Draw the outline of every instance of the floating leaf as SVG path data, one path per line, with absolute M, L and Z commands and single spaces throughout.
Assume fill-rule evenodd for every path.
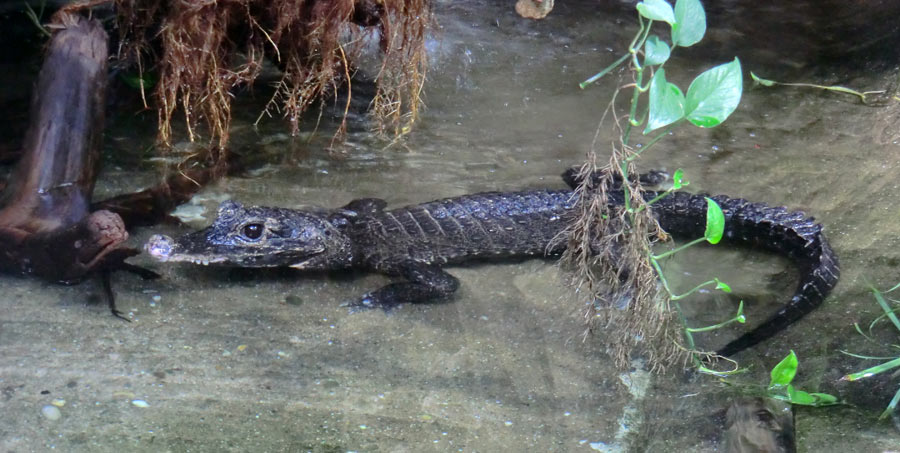
M 889 361 L 866 369 L 861 371 L 843 376 L 841 380 L 853 381 L 870 377 L 900 366 L 900 357 Z
M 666 81 L 664 69 L 660 68 L 655 73 L 651 80 L 649 90 L 649 111 L 648 122 L 643 134 L 678 121 L 684 117 L 684 111 L 685 97 L 679 88 L 675 85 Z
M 811 393 L 793 388 L 793 386 L 789 385 L 787 387 L 786 398 L 776 395 L 771 396 L 790 402 L 792 404 L 811 406 L 816 407 L 834 405 L 838 403 L 838 398 L 830 394 L 820 393 Z
M 744 314 L 743 313 L 743 300 L 740 300 L 738 310 L 735 319 L 738 323 L 744 324 L 746 322 L 746 318 Z
M 767 87 L 769 87 L 773 86 L 777 84 L 777 82 L 770 80 L 761 78 L 756 75 L 751 71 L 750 73 L 751 79 L 755 82 Z
M 732 62 L 720 65 L 710 69 L 701 74 L 691 83 L 686 96 L 684 114 L 688 120 L 699 127 L 715 127 L 726 119 L 736 108 L 740 101 L 742 93 L 742 77 L 740 61 L 736 57 Z
M 710 244 L 717 244 L 721 239 L 724 233 L 724 222 L 725 224 L 724 214 L 718 204 L 713 200 L 705 196 L 707 203 L 707 213 L 706 228 L 704 236 Z
M 668 44 L 660 40 L 655 34 L 648 37 L 645 43 L 645 53 L 644 64 L 645 66 L 652 65 L 658 65 L 663 63 L 668 60 L 671 52 Z
M 715 289 L 720 290 L 727 293 L 731 293 L 732 291 L 729 285 L 721 281 L 717 278 L 715 278 L 716 285 Z
M 823 393 L 811 393 L 810 395 L 817 399 L 817 405 L 828 405 L 837 404 L 838 398 L 832 395 Z
M 671 5 L 663 0 L 646 0 L 637 4 L 636 7 L 641 16 L 651 20 L 663 21 L 668 23 L 671 25 L 675 23 L 675 16 Z
M 789 401 L 793 404 L 808 405 L 814 405 L 817 403 L 817 399 L 813 397 L 810 393 L 801 390 L 797 390 L 791 385 L 787 385 L 787 394 Z
M 673 190 L 678 190 L 685 186 L 689 184 L 688 182 L 683 180 L 684 170 L 680 168 L 674 172 L 673 177 Z
M 771 380 L 769 385 L 769 389 L 787 386 L 791 383 L 795 376 L 798 365 L 798 360 L 793 350 L 791 350 L 789 355 L 787 356 L 771 370 Z
M 677 46 L 688 47 L 702 40 L 706 30 L 706 19 L 705 12 L 699 0 L 677 0 L 675 5 L 674 12 L 675 22 L 672 27 L 672 38 L 673 46 Z

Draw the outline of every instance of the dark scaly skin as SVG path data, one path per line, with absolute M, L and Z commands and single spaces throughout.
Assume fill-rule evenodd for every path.
M 755 329 L 734 340 L 718 351 L 720 355 L 729 356 L 754 345 L 775 335 L 819 306 L 839 280 L 840 270 L 837 258 L 822 232 L 822 226 L 800 211 L 789 211 L 783 207 L 770 207 L 763 203 L 753 203 L 743 199 L 733 199 L 719 195 L 711 198 L 719 204 L 725 215 L 725 233 L 722 243 L 745 244 L 785 255 L 797 264 L 801 272 L 800 282 L 793 296 L 789 302 Z M 701 224 L 694 214 L 701 210 L 705 213 L 705 200 L 700 196 L 679 192 L 652 206 L 662 227 L 671 234 L 682 237 L 701 237 L 705 230 L 705 216 Z
M 350 233 L 358 247 L 360 264 L 365 268 L 391 275 L 401 275 L 409 282 L 394 283 L 365 295 L 359 303 L 364 306 L 390 306 L 406 301 L 425 300 L 450 294 L 456 290 L 459 284 L 455 278 L 441 269 L 442 265 L 481 259 L 553 255 L 561 253 L 563 247 L 547 248 L 566 226 L 565 218 L 572 206 L 572 192 L 567 190 L 542 190 L 516 193 L 484 193 L 440 200 L 388 211 L 378 211 L 352 222 Z
M 215 223 L 204 230 L 173 239 L 160 235 L 153 236 L 144 248 L 161 261 L 180 261 L 248 267 L 288 266 L 306 270 L 364 269 L 404 278 L 369 293 L 350 305 L 357 308 L 381 307 L 388 309 L 402 303 L 421 303 L 452 294 L 460 286 L 457 279 L 442 269 L 444 265 L 494 258 L 555 256 L 563 252 L 564 241 L 555 241 L 570 220 L 575 201 L 572 190 L 537 190 L 520 192 L 472 194 L 384 211 L 385 201 L 377 199 L 358 199 L 341 209 L 321 211 L 242 206 L 232 201 L 222 203 Z M 721 355 L 732 355 L 774 335 L 820 305 L 839 278 L 838 262 L 822 233 L 822 227 L 802 213 L 720 196 L 715 197 L 726 215 L 724 242 L 764 248 L 791 257 L 803 270 L 800 286 L 789 303 L 757 328 L 720 349 Z M 661 226 L 676 237 L 691 239 L 704 235 L 706 217 L 705 196 L 676 192 L 652 205 Z M 609 193 L 610 205 L 622 205 L 622 192 Z M 574 184 L 571 173 L 566 175 L 567 182 Z M 646 197 L 654 197 L 657 193 L 647 192 Z

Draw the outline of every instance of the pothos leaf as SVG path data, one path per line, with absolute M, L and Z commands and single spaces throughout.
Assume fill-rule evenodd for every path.
M 796 355 L 792 349 L 789 354 L 771 370 L 771 378 L 769 388 L 775 388 L 784 387 L 790 384 L 795 377 L 798 365 L 798 360 Z
M 647 0 L 637 3 L 636 8 L 642 17 L 652 20 L 668 22 L 670 25 L 675 23 L 675 15 L 671 5 L 663 0 Z
M 713 200 L 705 196 L 707 203 L 707 213 L 706 228 L 704 236 L 710 244 L 717 244 L 721 239 L 724 233 L 724 222 L 725 224 L 724 214 L 719 205 Z

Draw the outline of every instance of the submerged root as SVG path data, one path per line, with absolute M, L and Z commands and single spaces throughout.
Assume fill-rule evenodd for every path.
M 602 328 L 617 366 L 628 367 L 634 350 L 640 351 L 653 371 L 664 371 L 666 367 L 686 360 L 689 356 L 681 345 L 680 322 L 666 295 L 659 291 L 657 275 L 648 259 L 652 242 L 666 237 L 649 210 L 643 198 L 639 179 L 624 177 L 618 153 L 614 153 L 607 166 L 598 169 L 593 154 L 581 168 L 576 195 L 575 217 L 566 232 L 568 243 L 561 262 L 570 272 L 572 285 L 581 294 L 587 293 L 588 301 L 582 313 L 586 322 L 585 337 L 596 329 Z M 628 212 L 622 202 L 627 195 L 632 212 Z M 637 175 L 630 162 L 627 168 L 628 175 Z
M 206 135 L 211 145 L 224 149 L 228 141 L 232 99 L 237 88 L 250 86 L 259 75 L 266 57 L 282 70 L 282 76 L 264 113 L 277 113 L 287 118 L 293 134 L 297 134 L 301 116 L 313 103 L 338 94 L 340 85 L 349 82 L 354 58 L 362 51 L 368 37 L 377 37 L 380 43 L 382 66 L 376 79 L 377 89 L 371 108 L 376 130 L 396 136 L 408 129 L 417 118 L 425 69 L 425 33 L 432 17 L 426 0 L 207 0 L 190 2 L 177 0 L 115 0 L 121 34 L 119 59 L 143 71 L 154 70 L 160 78 L 155 88 L 159 117 L 159 140 L 167 146 L 173 142 L 172 121 L 179 115 L 183 117 L 189 141 L 194 141 Z M 344 133 L 341 125 L 336 135 Z

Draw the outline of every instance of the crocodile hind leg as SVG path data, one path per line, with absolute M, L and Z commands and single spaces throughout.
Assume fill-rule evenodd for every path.
M 389 274 L 402 276 L 409 281 L 391 283 L 376 290 L 363 295 L 359 300 L 345 304 L 353 312 L 374 308 L 380 308 L 389 311 L 404 303 L 425 303 L 441 297 L 449 296 L 459 288 L 459 281 L 453 276 L 445 272 L 440 266 L 411 261 L 377 270 Z

